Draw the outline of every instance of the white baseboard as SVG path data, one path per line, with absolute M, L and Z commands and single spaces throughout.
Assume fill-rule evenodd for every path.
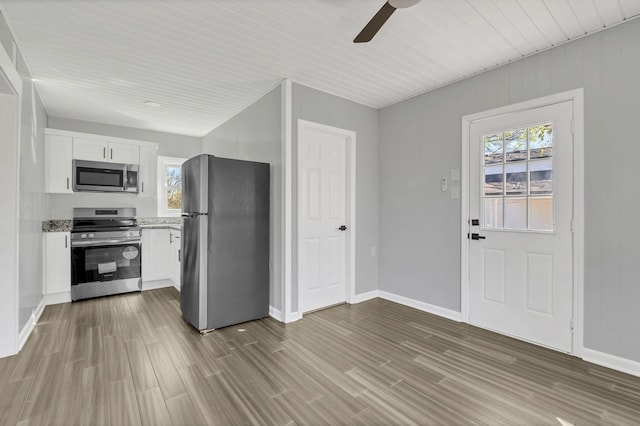
M 173 281 L 169 279 L 162 279 L 158 280 L 148 281 L 143 281 L 142 284 L 142 291 L 152 290 L 162 288 L 171 287 L 175 287 L 175 285 Z
M 362 302 L 379 297 L 379 291 L 377 290 L 373 290 L 368 292 L 355 295 L 351 302 L 353 304 L 361 303 Z
M 582 348 L 581 355 L 583 360 L 602 366 L 636 376 L 640 377 L 640 362 L 631 360 L 602 352 L 586 348 Z
M 275 319 L 281 322 L 283 322 L 282 313 L 281 311 L 277 309 L 272 306 L 270 306 L 269 309 L 269 315 Z
M 43 302 L 45 306 L 56 304 L 71 302 L 71 296 L 70 291 L 66 292 L 62 292 L 58 293 L 46 294 L 43 297 Z
M 43 297 L 33 311 L 31 316 L 19 334 L 18 346 L 18 350 L 21 350 L 34 328 L 37 323 L 43 312 L 45 307 L 44 299 Z
M 301 319 L 301 315 L 297 312 L 293 312 L 285 319 L 283 314 L 282 311 L 281 311 L 277 309 L 272 306 L 270 306 L 269 311 L 269 315 L 275 319 L 281 322 L 285 323 L 289 323 L 297 321 Z
M 297 312 L 291 312 L 284 322 L 287 323 L 289 323 L 297 321 L 301 319 L 302 319 L 302 314 L 296 311 Z
M 46 306 L 44 302 L 44 297 L 43 297 L 37 307 L 35 308 L 33 316 L 34 316 L 34 324 L 38 322 Z
M 384 291 L 378 291 L 378 297 L 420 310 L 458 322 L 462 322 L 461 313 L 456 311 L 419 301 Z

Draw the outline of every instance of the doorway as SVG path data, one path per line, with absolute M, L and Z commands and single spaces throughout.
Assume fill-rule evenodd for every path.
M 582 162 L 582 146 L 575 134 L 576 117 L 581 115 L 581 108 L 575 107 L 581 91 L 537 100 L 463 118 L 464 134 L 463 153 L 466 157 L 463 197 L 463 244 L 462 307 L 463 319 L 471 324 L 563 352 L 576 353 L 582 342 L 577 329 L 581 313 L 580 297 L 581 293 L 581 239 L 582 209 L 578 207 L 582 199 Z
M 298 119 L 298 239 L 298 310 L 300 314 L 345 302 L 351 301 L 354 290 L 355 260 L 355 132 Z

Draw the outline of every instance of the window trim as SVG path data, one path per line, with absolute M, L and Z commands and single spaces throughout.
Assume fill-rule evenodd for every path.
M 165 189 L 166 175 L 166 167 L 171 166 L 181 165 L 188 159 L 184 158 L 162 156 L 158 156 L 157 196 L 158 204 L 157 202 L 158 217 L 178 217 L 182 214 L 180 209 L 167 209 L 167 197 Z

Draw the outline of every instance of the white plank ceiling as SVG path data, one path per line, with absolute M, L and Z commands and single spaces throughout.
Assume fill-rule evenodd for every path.
M 352 40 L 385 1 L 381 0 L 0 0 L 1 10 L 9 22 L 49 115 L 196 136 L 204 135 L 252 103 L 284 78 L 373 107 L 379 108 L 633 18 L 640 14 L 640 0 L 425 0 L 411 8 L 398 10 L 369 44 L 352 44 Z M 148 100 L 161 104 L 157 108 L 143 105 Z

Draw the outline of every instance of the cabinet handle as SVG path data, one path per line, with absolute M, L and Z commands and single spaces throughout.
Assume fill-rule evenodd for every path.
M 181 262 L 181 251 L 179 248 L 178 253 L 178 262 Z
M 103 147 L 103 158 L 107 159 L 106 158 L 106 147 Z
M 144 182 L 142 182 L 141 185 L 142 191 L 140 192 L 144 192 Z
M 171 233 L 169 234 L 170 238 L 170 244 L 174 243 L 173 242 L 173 234 Z
M 68 236 L 65 235 L 65 248 L 68 248 Z
M 113 150 L 111 147 L 110 152 L 110 159 L 113 159 Z
M 70 186 L 70 180 L 68 176 L 66 179 L 66 186 L 68 190 Z

